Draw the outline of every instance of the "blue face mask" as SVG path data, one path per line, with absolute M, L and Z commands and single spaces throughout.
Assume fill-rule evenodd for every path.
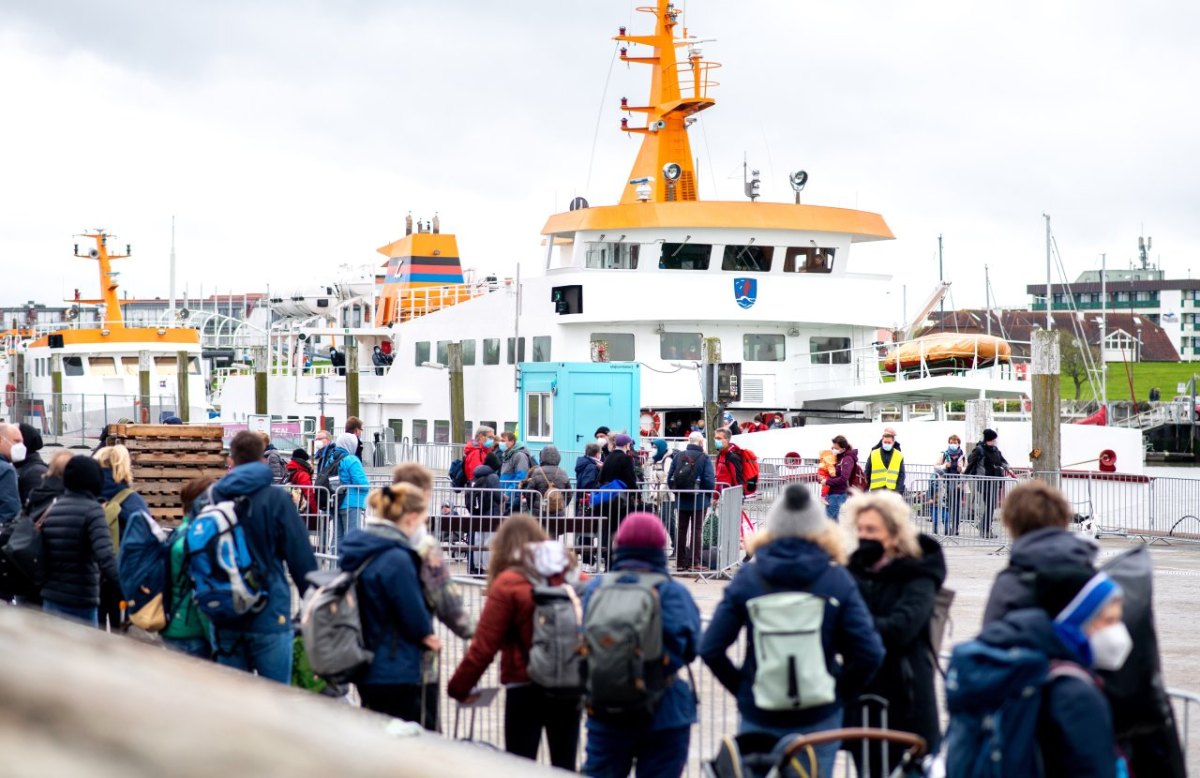
M 953 452 L 957 452 L 960 448 L 959 444 L 949 444 L 949 450 Z
M 882 443 L 881 446 L 882 450 L 890 452 L 893 448 L 893 443 Z
M 501 441 L 499 445 L 501 450 L 504 451 L 508 450 L 511 444 L 507 441 Z
M 483 446 L 486 448 L 492 448 L 495 444 L 495 440 L 492 438 L 488 438 L 483 441 Z
M 721 449 L 725 447 L 725 441 L 721 439 L 717 439 L 714 444 L 717 449 Z

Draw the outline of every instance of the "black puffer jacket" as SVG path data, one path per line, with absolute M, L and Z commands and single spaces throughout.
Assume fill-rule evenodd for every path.
M 848 566 L 871 613 L 886 650 L 883 666 L 865 692 L 883 697 L 889 701 L 888 725 L 890 729 L 912 732 L 924 738 L 932 751 L 936 751 L 939 738 L 938 713 L 935 692 L 933 656 L 928 637 L 928 625 L 933 612 L 935 592 L 942 586 L 947 574 L 945 559 L 939 544 L 929 536 L 919 535 L 922 557 L 898 557 L 877 571 L 867 568 L 857 554 L 851 556 Z M 845 724 L 851 727 L 863 726 L 861 705 L 850 703 L 846 709 Z
M 42 532 L 48 572 L 47 580 L 42 589 L 43 599 L 71 607 L 93 607 L 99 605 L 100 575 L 114 582 L 118 581 L 118 568 L 104 511 L 97 499 L 90 495 L 78 492 L 68 491 L 49 509 L 45 517 Z
M 61 476 L 46 476 L 31 492 L 25 505 L 25 511 L 31 516 L 36 517 L 56 499 L 64 493 L 65 487 Z
M 23 506 L 33 491 L 41 482 L 49 467 L 39 453 L 43 449 L 44 444 L 40 431 L 31 425 L 23 423 L 19 426 L 27 453 L 23 461 L 14 465 L 17 471 L 20 500 Z

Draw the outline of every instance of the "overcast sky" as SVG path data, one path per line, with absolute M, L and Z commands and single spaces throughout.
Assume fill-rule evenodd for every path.
M 74 232 L 103 225 L 136 251 L 119 280 L 133 296 L 166 296 L 171 215 L 176 214 L 180 291 L 289 291 L 337 274 L 339 265 L 374 263 L 374 249 L 402 235 L 404 214 L 440 215 L 444 230 L 457 232 L 465 266 L 510 273 L 519 260 L 537 266 L 539 229 L 577 193 L 600 205 L 616 201 L 639 143 L 617 132 L 621 95 L 640 103 L 647 91 L 646 68 L 613 63 L 617 26 L 647 31 L 652 20 L 624 0 L 477 2 L 238 0 L 174 3 L 125 0 L 6 0 L 0 4 L 0 215 L 1 302 L 56 301 L 76 286 L 94 295 L 95 274 L 70 255 Z M 705 56 L 721 63 L 717 103 L 691 131 L 704 199 L 740 199 L 742 152 L 762 170 L 766 199 L 790 200 L 785 174 L 802 166 L 812 177 L 804 201 L 880 212 L 898 239 L 857 249 L 854 270 L 891 273 L 908 288 L 910 314 L 937 280 L 936 235 L 942 233 L 954 305 L 983 305 L 985 263 L 1000 302 L 1024 305 L 1024 284 L 1044 280 L 1044 213 L 1049 213 L 1070 276 L 1098 265 L 1103 251 L 1113 266 L 1128 266 L 1143 226 L 1169 275 L 1200 274 L 1200 143 L 1200 58 L 1194 54 L 1200 4 L 1018 0 L 997 7 L 958 2 L 690 0 L 684 4 L 691 33 L 718 40 L 704 45 Z M 848 302 L 900 310 L 894 298 Z

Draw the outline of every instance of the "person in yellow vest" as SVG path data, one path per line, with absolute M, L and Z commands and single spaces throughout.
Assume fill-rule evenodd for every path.
M 865 469 L 865 474 L 868 484 L 868 490 L 873 491 L 883 489 L 889 489 L 902 494 L 904 490 L 905 472 L 903 454 L 895 442 L 894 432 L 889 427 L 884 432 L 879 446 L 871 450 Z

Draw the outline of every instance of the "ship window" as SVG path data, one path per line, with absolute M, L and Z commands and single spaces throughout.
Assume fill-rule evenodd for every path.
M 767 272 L 771 269 L 774 247 L 770 246 L 742 245 L 730 245 L 725 247 L 722 264 L 722 270 L 726 271 L 749 272 Z
M 658 269 L 679 270 L 708 270 L 712 247 L 708 244 L 694 244 L 686 243 L 664 243 Z
M 790 247 L 786 251 L 784 273 L 828 273 L 832 271 L 836 249 L 832 248 L 804 247 Z
M 63 363 L 63 371 L 66 376 L 82 376 L 84 373 L 84 365 L 82 357 L 74 356 L 65 356 L 62 361 Z
M 483 365 L 496 365 L 500 364 L 500 339 L 483 339 L 483 346 L 484 351 L 483 358 Z
M 448 346 L 452 341 L 445 340 L 443 341 L 438 341 L 436 345 L 436 362 L 441 365 L 449 365 L 448 354 Z
M 123 356 L 121 359 L 121 365 L 123 374 L 129 376 L 138 375 L 139 371 L 139 361 L 137 357 L 127 356 Z
M 505 422 L 503 426 L 505 432 L 516 433 L 517 429 L 517 422 Z
M 439 444 L 448 444 L 450 441 L 450 422 L 447 420 L 434 420 L 434 438 L 433 442 Z
M 542 393 L 529 393 L 526 398 L 526 438 L 530 441 L 552 441 L 551 425 L 552 419 L 552 395 L 547 392 Z
M 596 269 L 637 269 L 640 250 L 640 244 L 636 244 L 612 242 L 593 242 L 586 244 L 586 255 L 585 264 L 587 268 Z
M 420 366 L 425 363 L 430 361 L 430 343 L 426 341 L 424 342 L 415 342 L 415 365 Z
M 425 420 L 413 420 L 413 443 L 424 444 L 428 442 L 428 422 Z
M 485 426 L 489 427 L 495 431 L 499 429 L 498 423 L 494 421 L 480 421 L 480 427 Z M 467 424 L 467 429 L 472 431 L 477 428 L 472 428 Z
M 668 360 L 702 360 L 702 335 L 698 333 L 661 333 L 660 338 L 660 358 Z
M 743 338 L 743 360 L 748 361 L 785 361 L 785 344 L 783 335 L 771 334 L 745 334 Z
M 404 419 L 389 419 L 388 426 L 392 429 L 395 442 L 401 442 L 404 440 Z
M 532 338 L 532 362 L 547 362 L 551 361 L 551 336 L 536 336 Z
M 591 361 L 598 362 L 634 361 L 635 345 L 634 335 L 626 333 L 592 333 L 590 337 L 591 343 Z
M 851 339 L 842 337 L 811 337 L 810 342 L 810 359 L 812 364 L 851 364 Z
M 158 356 L 154 358 L 155 373 L 160 377 L 173 377 L 177 375 L 177 360 L 173 357 L 168 357 Z
M 476 341 L 474 339 L 462 341 L 462 362 L 464 366 L 473 366 L 476 362 Z
M 104 377 L 113 377 L 117 375 L 117 367 L 114 357 L 98 357 L 94 356 L 89 359 L 89 365 L 92 375 Z
M 513 364 L 525 361 L 525 338 L 507 338 L 507 364 Z

